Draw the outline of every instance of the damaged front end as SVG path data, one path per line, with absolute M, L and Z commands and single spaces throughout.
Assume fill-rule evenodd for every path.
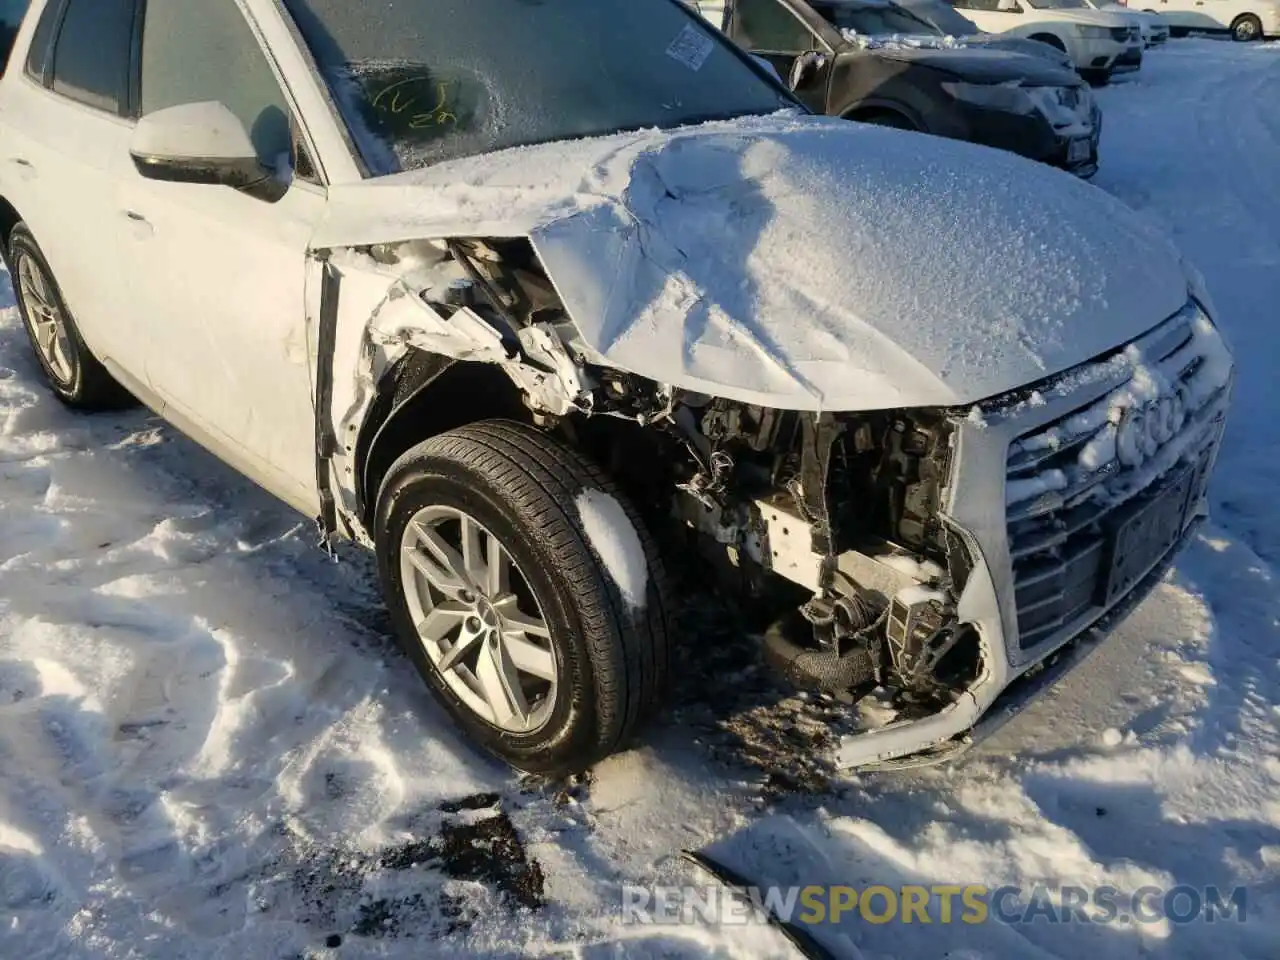
M 774 614 L 765 638 L 765 658 L 796 686 L 826 692 L 853 704 L 866 700 L 902 721 L 938 713 L 964 695 L 983 662 L 976 630 L 961 623 L 956 606 L 973 564 L 972 555 L 942 512 L 956 421 L 945 409 L 838 414 L 780 410 L 694 393 L 608 366 L 582 339 L 526 239 L 462 238 L 316 251 L 313 261 L 320 296 L 317 369 L 331 435 L 319 437 L 321 483 L 330 512 L 321 527 L 368 541 L 381 471 L 402 448 L 408 422 L 411 437 L 488 415 L 519 417 L 587 451 L 613 474 L 655 526 L 667 525 L 671 542 L 692 536 L 703 553 Z M 498 372 L 513 400 L 495 408 Z M 456 385 L 448 396 L 432 394 L 448 378 Z
M 608 355 L 609 343 L 586 337 L 529 238 L 459 237 L 317 250 L 312 257 L 318 403 L 317 459 L 325 530 L 368 542 L 380 483 L 393 460 L 422 439 L 482 419 L 519 419 L 584 452 L 613 477 L 663 540 L 679 550 L 688 539 L 764 612 L 764 658 L 794 685 L 843 699 L 863 732 L 843 742 L 837 761 L 845 767 L 928 762 L 954 755 L 1032 696 L 1092 645 L 1082 642 L 1142 597 L 1205 512 L 1205 485 L 1220 443 L 1233 376 L 1231 358 L 1209 317 L 1194 298 L 1153 329 L 1097 358 L 976 406 L 920 406 L 831 412 L 732 399 L 632 372 Z
M 768 591 L 772 574 L 808 595 L 770 627 L 764 639 L 766 659 L 797 686 L 832 694 L 852 704 L 869 699 L 879 707 L 875 715 L 905 720 L 934 714 L 961 698 L 979 673 L 981 658 L 977 632 L 958 618 L 957 605 L 973 567 L 973 557 L 942 511 L 952 455 L 953 420 L 946 411 L 925 410 L 838 414 L 775 411 L 731 402 L 678 395 L 675 421 L 692 439 L 706 465 L 681 484 L 677 510 L 684 523 L 718 546 L 754 592 Z

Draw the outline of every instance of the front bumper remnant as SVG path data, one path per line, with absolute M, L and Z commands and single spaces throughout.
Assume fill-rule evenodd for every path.
M 942 715 L 928 718 L 930 726 L 909 722 L 843 739 L 836 755 L 836 766 L 866 770 L 905 769 L 940 764 L 960 756 L 992 736 L 1071 673 L 1099 648 L 1112 631 L 1134 611 L 1164 578 L 1184 547 L 1193 539 L 1205 518 L 1203 513 L 1193 519 L 1180 540 L 1127 595 L 1080 636 L 1008 683 L 983 713 L 978 706 L 982 691 L 975 687 L 970 696 L 955 704 L 945 722 L 935 723 Z M 921 739 L 930 739 L 928 746 L 920 746 Z

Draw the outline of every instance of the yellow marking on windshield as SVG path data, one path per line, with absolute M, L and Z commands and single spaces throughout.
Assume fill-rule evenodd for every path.
M 400 115 L 411 109 L 418 101 L 418 97 L 411 95 L 405 89 L 413 84 L 423 84 L 431 82 L 429 77 L 421 76 L 401 79 L 386 86 L 375 95 L 371 102 L 375 108 L 386 109 L 393 115 Z M 410 129 L 421 129 L 433 126 L 456 125 L 458 121 L 457 115 L 449 108 L 449 81 L 438 81 L 436 85 L 437 101 L 429 110 L 413 114 L 409 123 Z

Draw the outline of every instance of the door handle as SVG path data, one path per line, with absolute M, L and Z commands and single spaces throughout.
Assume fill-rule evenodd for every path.
M 141 214 L 131 210 L 126 210 L 125 215 L 129 222 L 130 232 L 138 239 L 147 239 L 153 236 L 155 231 L 153 225 Z
M 10 162 L 17 166 L 19 171 L 19 175 L 25 180 L 31 180 L 37 175 L 37 171 L 32 163 L 24 157 L 10 157 Z

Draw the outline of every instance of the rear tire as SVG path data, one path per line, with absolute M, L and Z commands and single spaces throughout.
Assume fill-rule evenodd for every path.
M 409 449 L 390 469 L 378 499 L 375 536 L 382 584 L 398 638 L 430 688 L 459 726 L 477 743 L 517 769 L 553 778 L 578 772 L 620 749 L 657 707 L 667 690 L 670 665 L 668 586 L 656 545 L 612 480 L 572 448 L 532 428 L 512 422 L 488 420 L 444 434 Z M 614 550 L 589 534 L 583 518 L 583 496 L 613 512 Z M 597 550 L 624 554 L 629 561 L 616 580 Z M 444 618 L 457 616 L 459 625 L 442 634 Z M 441 575 L 457 567 L 460 577 Z
M 135 399 L 117 383 L 92 353 L 82 338 L 45 257 L 27 226 L 20 222 L 11 233 L 8 259 L 17 304 L 34 353 L 54 394 L 69 407 L 89 411 L 116 409 L 132 405 Z
M 1233 41 L 1238 42 L 1252 42 L 1262 39 L 1262 25 L 1260 19 L 1255 14 L 1245 14 L 1236 18 L 1232 23 L 1230 28 Z

